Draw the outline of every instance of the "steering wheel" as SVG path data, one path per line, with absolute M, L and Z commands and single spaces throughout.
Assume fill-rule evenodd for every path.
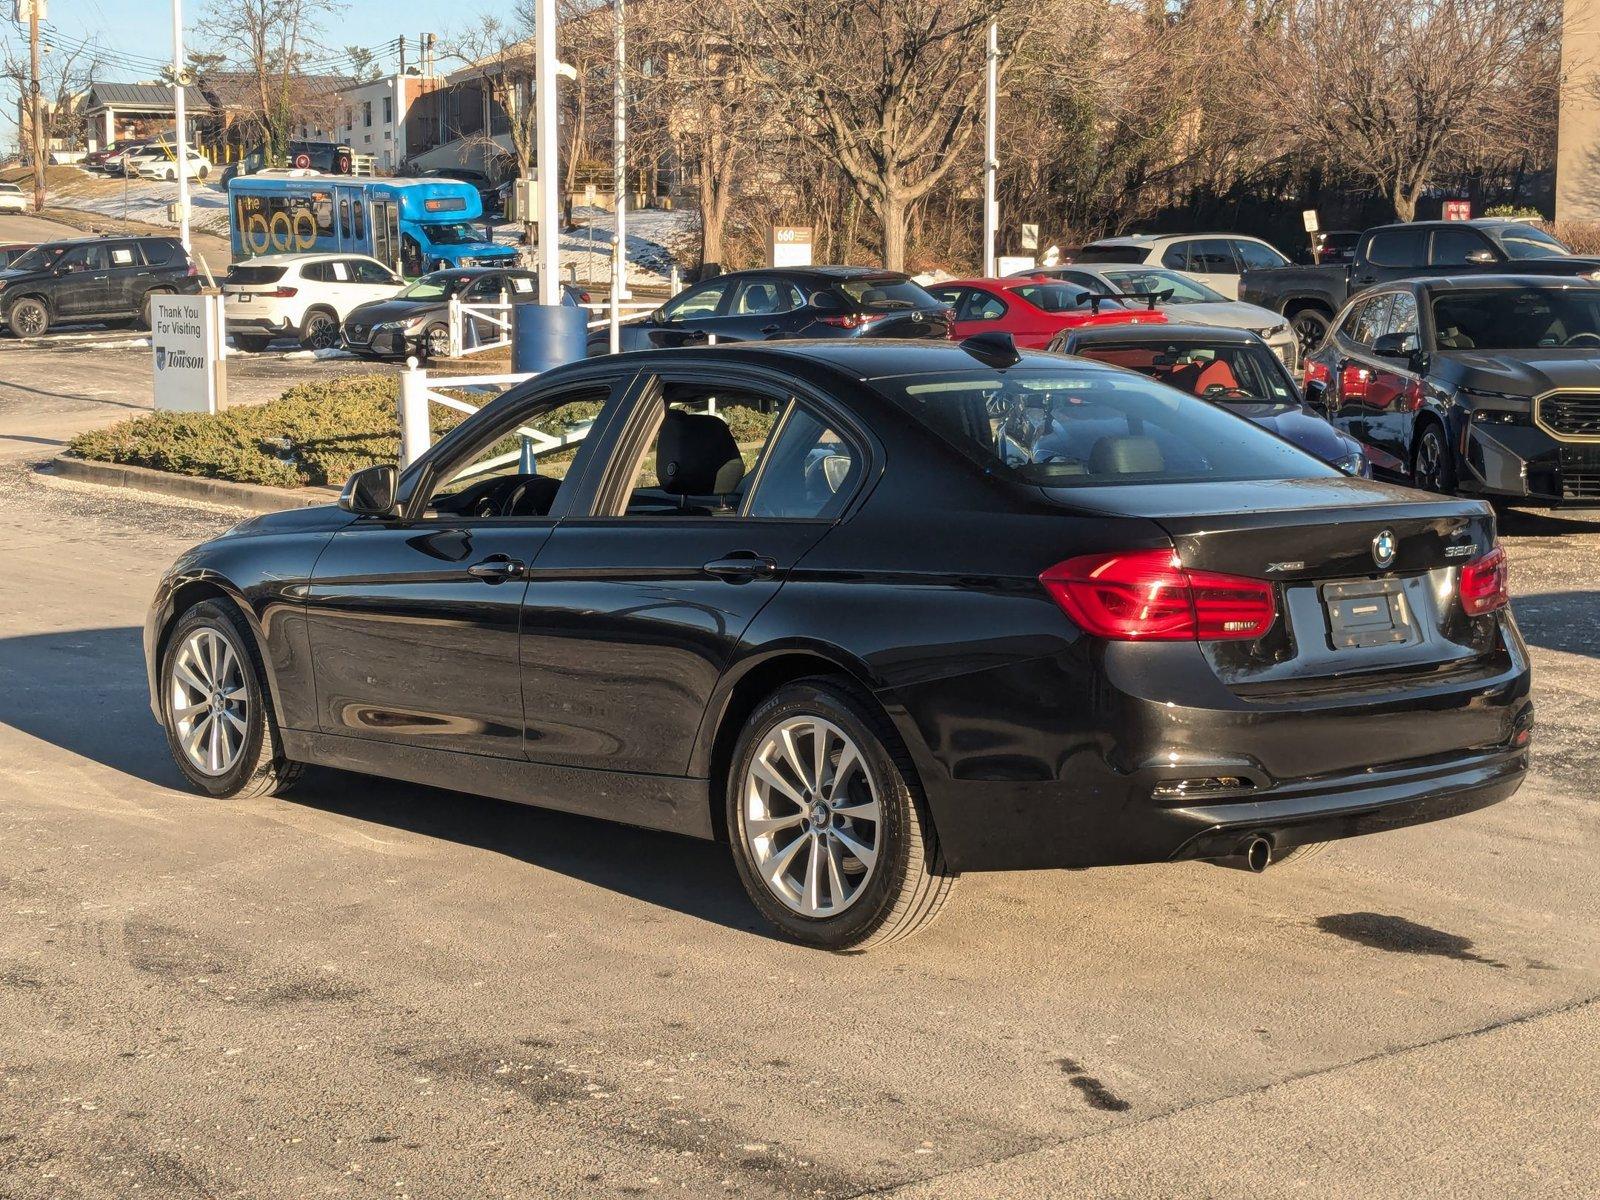
M 1584 331 L 1570 336 L 1563 341 L 1563 346 L 1573 346 L 1582 344 L 1600 346 L 1600 333 Z

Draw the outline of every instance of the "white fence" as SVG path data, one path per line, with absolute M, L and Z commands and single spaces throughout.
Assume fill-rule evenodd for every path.
M 412 357 L 401 376 L 399 397 L 400 467 L 403 471 L 424 454 L 431 445 L 431 405 L 436 404 L 468 415 L 478 412 L 480 406 L 443 393 L 442 389 L 492 389 L 497 393 L 534 377 L 538 373 L 514 373 L 494 375 L 430 378 Z M 534 452 L 554 449 L 580 441 L 587 430 L 573 437 L 557 438 L 531 428 L 519 428 L 516 432 Z M 475 465 L 473 473 L 492 470 L 520 456 L 518 451 Z
M 463 303 L 456 294 L 450 297 L 448 305 L 449 357 L 458 358 L 510 346 L 513 308 L 506 293 L 501 291 L 498 302 L 482 304 Z

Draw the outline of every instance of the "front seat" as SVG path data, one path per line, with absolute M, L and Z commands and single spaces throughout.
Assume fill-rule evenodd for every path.
M 691 413 L 678 409 L 668 409 L 657 438 L 656 470 L 659 487 L 666 493 L 679 497 L 681 507 L 687 508 L 686 497 L 727 497 L 737 494 L 745 475 L 745 467 L 735 439 L 726 422 L 716 415 Z

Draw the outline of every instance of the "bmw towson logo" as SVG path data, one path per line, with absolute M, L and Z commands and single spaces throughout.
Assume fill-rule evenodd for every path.
M 165 369 L 167 354 L 167 349 L 164 347 L 157 347 L 155 353 L 155 366 L 158 371 Z
M 1371 546 L 1372 554 L 1375 564 L 1380 568 L 1388 568 L 1393 562 L 1396 555 L 1396 542 L 1392 531 L 1386 529 L 1375 535 Z

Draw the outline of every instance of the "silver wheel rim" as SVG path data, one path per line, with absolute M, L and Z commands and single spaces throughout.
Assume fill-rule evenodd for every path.
M 222 776 L 237 764 L 245 746 L 249 716 L 249 697 L 240 657 L 230 640 L 214 629 L 201 628 L 187 636 L 172 657 L 169 673 L 169 708 L 174 734 L 189 764 L 207 776 Z
M 1441 456 L 1436 440 L 1429 434 L 1424 434 L 1418 449 L 1418 461 L 1416 473 L 1417 481 L 1430 490 L 1438 490 Z
M 42 310 L 35 305 L 18 305 L 18 310 L 13 316 L 13 323 L 18 333 L 24 336 L 38 336 L 39 332 L 43 325 L 42 316 Z
M 318 349 L 330 347 L 333 343 L 335 326 L 333 320 L 324 314 L 314 314 L 308 322 L 307 339 L 311 346 Z
M 770 892 L 793 911 L 810 918 L 828 918 L 847 910 L 858 899 L 874 875 L 882 847 L 882 809 L 859 748 L 840 728 L 821 718 L 804 716 L 785 721 L 771 729 L 759 744 L 744 778 L 741 801 L 742 833 L 756 872 Z
M 442 327 L 431 327 L 426 334 L 426 344 L 429 356 L 438 358 L 447 357 L 450 349 L 449 331 Z

